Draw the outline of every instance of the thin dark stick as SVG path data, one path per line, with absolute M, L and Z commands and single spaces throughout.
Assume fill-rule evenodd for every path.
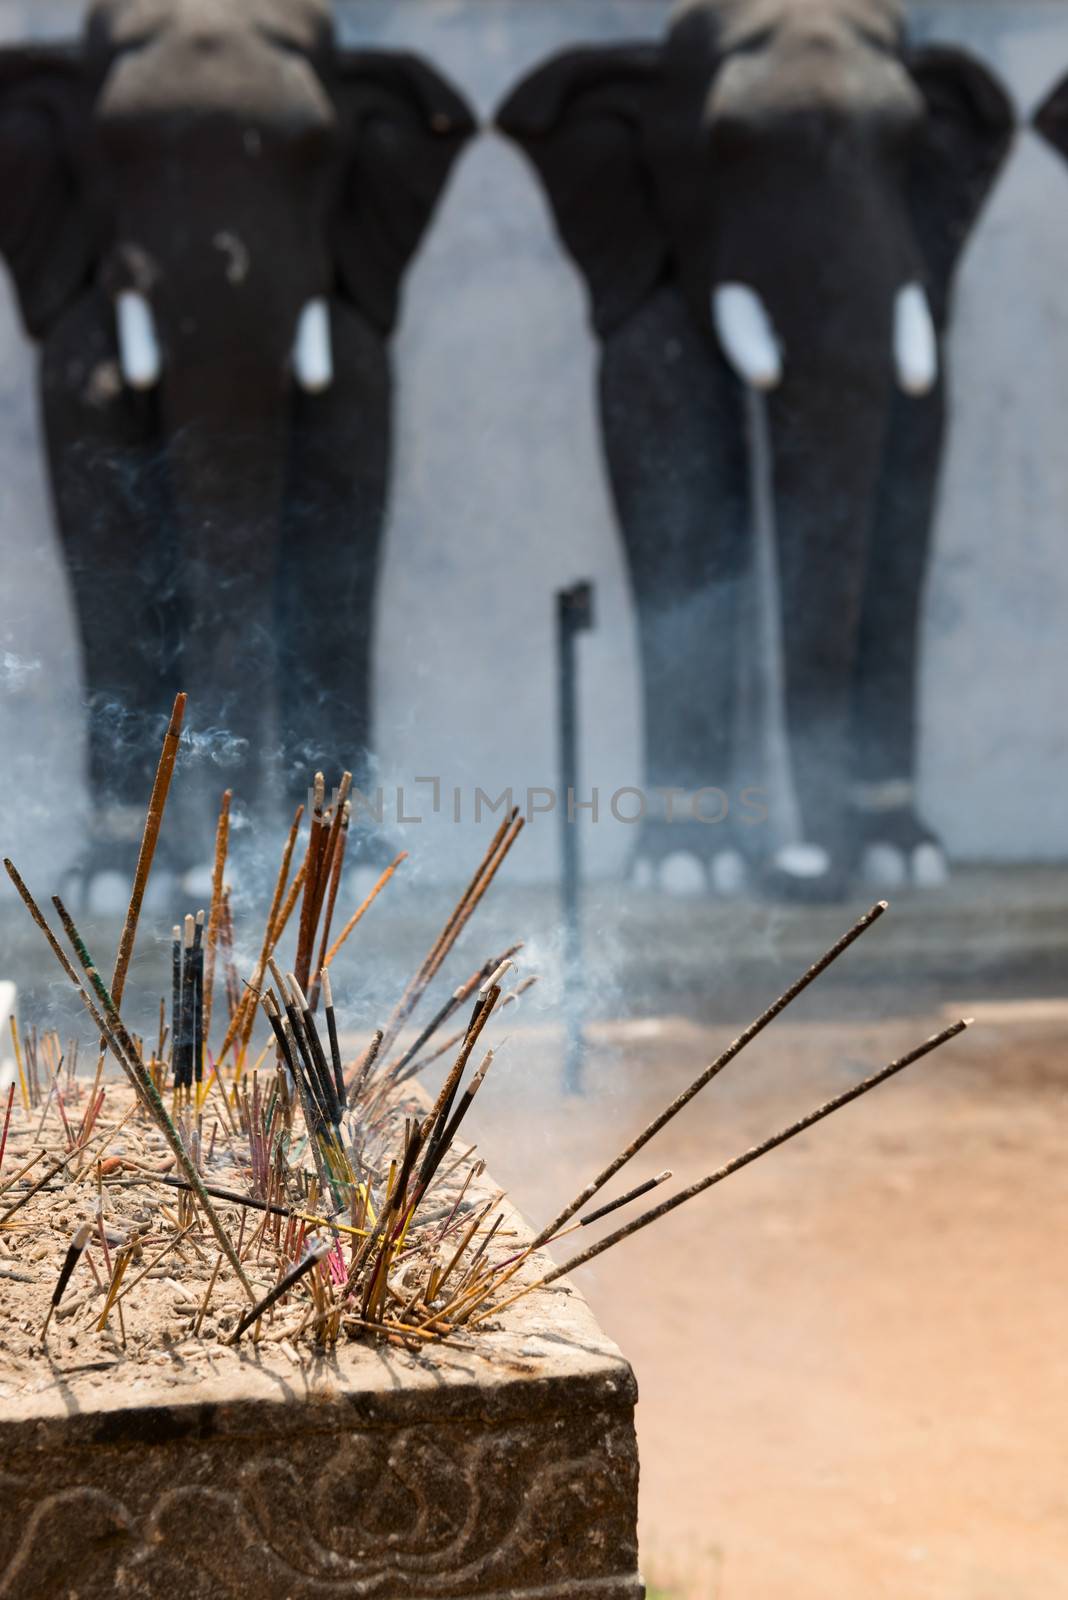
M 14 1097 L 15 1085 L 14 1080 L 10 1086 L 4 1121 L 2 1136 L 0 1136 L 0 1173 L 2 1170 Z
M 133 950 L 142 903 L 154 856 L 178 752 L 187 699 L 185 692 L 179 692 L 176 696 L 163 744 L 151 793 L 127 912 L 117 953 L 111 988 L 117 1006 L 121 1005 L 126 977 Z
M 607 1166 L 581 1192 L 535 1239 L 535 1247 L 542 1245 L 565 1224 L 620 1170 L 758 1035 L 796 999 L 865 932 L 880 918 L 887 908 L 887 902 L 881 901 L 874 906 L 815 963 L 788 988 L 759 1016 Z
M 307 980 L 307 969 L 310 965 L 315 930 L 314 917 L 323 845 L 325 841 L 324 810 L 325 792 L 324 774 L 316 772 L 311 795 L 311 811 L 308 846 L 305 861 L 306 870 L 298 933 L 295 968 Z
M 301 1020 L 321 1089 L 321 1096 L 331 1122 L 338 1128 L 342 1118 L 342 1105 L 336 1093 L 335 1086 L 325 1056 L 308 1000 L 294 974 L 287 975 L 292 995 Z
M 305 807 L 301 805 L 296 809 L 284 850 L 264 932 L 263 942 L 250 984 L 246 988 L 243 1000 L 231 1018 L 217 1058 L 221 1062 L 240 1032 L 242 1047 L 247 1046 L 254 1024 L 256 1009 L 256 1001 L 266 967 L 266 961 L 273 947 L 273 934 L 288 880 L 289 869 Z
M 41 1332 L 41 1339 L 45 1337 L 53 1314 L 59 1304 L 75 1268 L 92 1234 L 94 1223 L 86 1222 L 79 1227 L 72 1239 L 60 1271 Z
M 307 1037 L 295 999 L 289 988 L 288 983 L 272 960 L 270 964 L 272 973 L 279 988 L 291 1035 L 298 1053 L 294 1059 L 303 1070 L 307 1089 L 316 1108 L 320 1131 L 324 1131 L 333 1120 L 330 1096 L 324 1089 L 310 1041 Z
M 171 1060 L 175 1086 L 180 1085 L 180 1064 L 181 1014 L 182 984 L 183 975 L 182 960 L 182 928 L 176 924 L 172 931 L 172 1013 L 171 1036 Z
M 329 967 L 339 952 L 370 907 L 400 866 L 408 857 L 408 852 L 400 852 L 388 867 L 384 869 L 376 883 L 346 924 L 327 952 L 322 966 Z
M 329 889 L 323 914 L 317 969 L 319 976 L 308 996 L 313 1010 L 317 1005 L 322 975 L 326 968 L 326 957 L 347 846 L 351 814 L 351 802 L 346 798 L 341 808 L 341 830 L 331 859 Z
M 329 1254 L 332 1246 L 328 1241 L 312 1248 L 302 1260 L 294 1267 L 260 1300 L 243 1316 L 228 1343 L 237 1343 L 247 1329 L 294 1287 L 296 1283 Z
M 361 1092 L 378 1058 L 384 1038 L 383 1029 L 377 1029 L 366 1050 L 362 1061 L 351 1085 L 347 1090 L 346 1101 L 348 1107 L 353 1108 L 358 1104 Z
M 329 1040 L 339 1121 L 342 1109 L 346 1106 L 346 1092 L 332 991 L 328 970 L 324 966 L 320 972 L 320 979 L 324 1000 L 324 1007 Z
M 197 912 L 195 921 L 193 951 L 193 1032 L 192 1051 L 195 1082 L 199 1085 L 203 1079 L 204 1039 L 204 951 L 203 944 L 204 922 L 204 910 Z
M 295 1081 L 298 1072 L 288 1038 L 283 1025 L 273 996 L 269 993 L 261 997 L 263 1007 L 274 1033 L 279 1048 L 291 1078 Z
M 425 1194 L 440 1163 L 448 1148 L 448 1134 L 446 1124 L 462 1076 L 478 1038 L 489 1020 L 500 994 L 500 987 L 494 986 L 485 994 L 481 994 L 472 1015 L 464 1041 L 455 1063 L 443 1085 L 429 1119 L 429 1137 L 426 1152 L 416 1185 L 417 1204 Z
M 246 1294 L 254 1301 L 255 1295 L 234 1248 L 208 1196 L 202 1179 L 167 1111 L 153 1081 L 144 1066 L 107 989 L 90 955 L 60 897 L 53 895 L 53 904 L 109 1022 L 117 1058 L 163 1133 L 181 1168 L 185 1173 L 216 1237 Z
M 454 991 L 408 1049 L 390 1064 L 387 1075 L 392 1082 L 400 1082 L 400 1076 L 442 1025 L 454 1014 L 502 963 L 513 958 L 524 946 L 519 942 L 510 947 L 498 957 L 489 960 Z
M 195 1010 L 193 945 L 196 928 L 195 917 L 188 913 L 184 920 L 183 943 L 183 966 L 180 1014 L 180 1045 L 179 1052 L 180 1066 L 175 1085 L 180 1088 L 188 1088 L 192 1085 L 193 1069 L 193 1035 Z
M 206 938 L 206 954 L 202 980 L 203 986 L 202 1013 L 202 1037 L 206 1041 L 210 1035 L 217 947 L 219 939 L 225 867 L 228 852 L 232 790 L 226 788 L 222 797 L 217 825 L 213 866 L 212 889 Z
M 494 1050 L 489 1050 L 457 1103 L 451 1119 L 435 1145 L 434 1158 L 422 1186 L 428 1187 L 454 1140 L 459 1128 L 468 1112 L 494 1060 Z
M 808 1129 L 867 1093 L 964 1032 L 970 1024 L 971 1018 L 957 1022 L 858 1084 L 829 1100 L 805 1116 L 734 1158 L 711 1174 L 693 1184 L 558 1266 L 533 1285 L 526 1287 L 504 1304 L 509 1304 L 534 1288 L 547 1286 L 609 1249 Z M 473 1318 L 473 1323 L 503 1309 L 503 1305 Z
M 523 826 L 515 806 L 498 827 L 478 867 L 417 972 L 408 983 L 385 1028 L 385 1047 L 391 1048 L 406 1020 L 412 1013 L 458 937 L 471 913 L 489 886 Z
M 323 845 L 312 914 L 313 935 L 307 951 L 307 963 L 301 986 L 307 992 L 309 984 L 316 932 L 322 918 L 324 903 L 328 902 L 328 893 L 334 880 L 334 870 L 343 834 L 348 807 L 348 797 L 351 787 L 352 773 L 344 772 L 333 800 L 333 817 Z M 319 970 L 323 964 L 328 938 L 323 938 L 320 948 Z M 329 903 L 332 918 L 333 901 L 331 896 Z
M 672 1175 L 671 1169 L 667 1169 L 612 1201 L 608 1202 L 597 1209 L 582 1216 L 579 1220 L 579 1225 L 583 1227 L 589 1226 L 646 1194 L 670 1179 Z
M 463 909 L 447 940 L 443 940 L 433 961 L 427 982 L 435 976 L 490 887 L 525 825 L 525 818 L 517 816 Z

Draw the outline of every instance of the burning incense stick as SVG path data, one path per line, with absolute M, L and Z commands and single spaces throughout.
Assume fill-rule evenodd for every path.
M 856 1085 L 825 1102 L 814 1110 L 725 1164 L 709 1175 L 642 1214 L 633 1221 L 580 1252 L 504 1302 L 472 1319 L 472 1325 L 499 1312 L 535 1288 L 547 1286 L 666 1215 L 879 1086 L 961 1034 L 970 1026 L 971 1018 L 955 1023 Z
M 178 752 L 187 699 L 186 693 L 180 692 L 176 696 L 162 748 L 149 802 L 130 900 L 117 954 L 111 989 L 117 1007 L 121 1005 L 130 960 L 132 955 L 143 898 L 154 857 Z
M 193 970 L 192 981 L 192 1033 L 191 1050 L 194 1081 L 199 1085 L 203 1079 L 203 1055 L 204 963 L 203 940 L 205 915 L 202 909 L 196 914 L 192 955 Z
M 237 1011 L 231 1018 L 218 1055 L 218 1061 L 223 1061 L 232 1044 L 240 1037 L 242 1051 L 247 1047 L 255 1020 L 257 995 L 263 980 L 267 959 L 282 931 L 277 925 L 304 809 L 301 804 L 296 810 L 289 832 L 265 925 L 262 945 L 258 959 Z
M 2 1171 L 15 1090 L 15 1083 L 11 1082 L 9 1089 L 2 1134 L 0 1138 L 0 1174 Z
M 44 1340 L 52 1317 L 60 1302 L 77 1264 L 91 1237 L 94 1227 L 94 1223 L 86 1222 L 79 1227 L 72 1239 L 60 1271 L 59 1275 L 41 1331 L 41 1339 Z
M 388 1067 L 388 1076 L 394 1082 L 400 1081 L 400 1076 L 438 1030 L 471 996 L 486 980 L 494 970 L 514 958 L 523 947 L 521 943 L 516 943 L 498 957 L 485 962 L 464 984 L 457 988 L 407 1050 Z
M 351 816 L 351 802 L 346 798 L 340 806 L 340 830 L 333 853 L 330 874 L 330 880 L 322 922 L 317 969 L 319 976 L 309 997 L 314 1011 L 317 1003 L 322 974 L 325 970 L 326 956 L 344 861 Z
M 321 963 L 321 968 L 328 968 L 370 907 L 400 866 L 408 858 L 408 851 L 400 853 L 382 873 L 372 889 L 345 926 Z
M 12 863 L 5 858 L 5 868 L 68 975 L 72 979 L 90 1014 L 108 1043 L 131 1083 L 162 1131 L 179 1164 L 189 1179 L 200 1203 L 242 1287 L 251 1300 L 255 1297 L 227 1234 L 206 1192 L 201 1178 L 117 1012 L 113 1001 L 59 896 L 53 896 L 53 903 L 108 1020 L 101 1016 L 82 987 L 72 966 L 62 951 Z
M 20 1090 L 20 1094 L 24 1111 L 28 1115 L 30 1108 L 30 1102 L 15 1016 L 12 1012 L 9 1022 Z
M 331 1055 L 331 1063 L 334 1075 L 334 1085 L 339 1114 L 344 1107 L 347 1099 L 331 985 L 328 970 L 323 966 L 320 975 Z
M 791 985 L 758 1017 L 606 1167 L 582 1191 L 539 1235 L 534 1244 L 542 1245 L 580 1209 L 750 1043 L 884 914 L 888 903 L 883 900 L 874 906 L 816 962 Z
M 247 1330 L 329 1254 L 332 1246 L 328 1241 L 314 1245 L 302 1259 L 261 1299 L 241 1318 L 229 1342 L 235 1345 Z
M 229 842 L 230 814 L 233 793 L 227 788 L 222 797 L 216 832 L 211 896 L 203 974 L 202 1039 L 206 1040 L 210 1036 L 217 942 L 219 938 L 223 896 L 223 881 Z
M 578 1221 L 578 1226 L 587 1227 L 643 1196 L 670 1179 L 673 1175 L 671 1169 L 667 1169 L 614 1200 L 610 1201 L 593 1211 L 582 1216 Z

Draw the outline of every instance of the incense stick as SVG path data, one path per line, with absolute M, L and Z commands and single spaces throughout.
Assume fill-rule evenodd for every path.
M 127 973 L 135 941 L 138 922 L 149 875 L 154 857 L 178 752 L 187 699 L 185 692 L 179 692 L 176 696 L 163 744 L 151 793 L 126 917 L 118 949 L 111 987 L 116 1006 L 121 1005 Z
M 242 1317 L 228 1343 L 236 1344 L 247 1329 L 283 1297 L 329 1253 L 332 1247 L 329 1243 L 321 1243 L 312 1247 L 302 1260 L 294 1267 L 263 1297 Z
M 535 1246 L 543 1244 L 575 1214 L 750 1043 L 796 999 L 884 914 L 888 903 L 882 900 L 864 914 L 854 925 L 768 1007 L 680 1094 L 542 1230 L 535 1241 Z
M 53 903 L 74 949 L 104 1009 L 111 1028 L 100 1030 L 106 1032 L 114 1054 L 167 1140 L 179 1164 L 191 1183 L 200 1204 L 243 1289 L 251 1300 L 255 1295 L 228 1236 L 208 1196 L 201 1178 L 130 1038 L 115 1007 L 114 1002 L 60 897 L 53 895 Z M 38 911 L 36 919 L 42 927 L 48 928 Z M 15 871 L 10 863 L 4 862 L 11 875 Z M 17 889 L 22 882 L 15 873 Z
M 500 1311 L 534 1289 L 547 1286 L 595 1258 L 780 1146 L 874 1089 L 961 1034 L 971 1025 L 970 1018 L 955 1023 L 856 1085 L 825 1102 L 815 1109 L 678 1193 L 574 1256 L 504 1302 L 472 1319 L 472 1325 Z
M 92 1234 L 94 1223 L 86 1222 L 79 1227 L 72 1239 L 60 1270 L 58 1280 L 52 1295 L 40 1336 L 43 1341 L 47 1333 L 51 1319 L 60 1302 L 75 1268 Z
M 203 978 L 202 1037 L 206 1041 L 210 1036 L 217 945 L 222 907 L 223 880 L 228 852 L 232 790 L 226 788 L 222 797 L 216 832 L 211 895 Z

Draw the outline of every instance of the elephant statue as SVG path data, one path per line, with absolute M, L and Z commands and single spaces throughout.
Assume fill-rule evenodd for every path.
M 545 188 L 561 239 L 586 280 L 600 348 L 600 412 L 608 470 L 635 593 L 643 677 L 647 786 L 672 794 L 726 783 L 737 751 L 738 666 L 750 648 L 742 606 L 752 565 L 754 499 L 763 480 L 778 563 L 784 720 L 802 836 L 759 863 L 771 888 L 806 898 L 836 898 L 862 869 L 889 882 L 938 880 L 945 870 L 941 846 L 914 806 L 917 637 L 945 421 L 944 348 L 954 267 L 1014 135 L 1014 109 L 992 74 L 960 49 L 909 46 L 899 0 L 683 0 L 662 42 L 573 49 L 538 66 L 504 101 L 496 125 L 526 153 Z M 671 865 L 682 839 L 704 887 L 736 889 L 753 868 L 757 833 L 744 816 L 715 827 L 668 827 L 663 818 L 645 822 L 637 849 L 647 878 Z M 754 430 L 767 432 L 771 467 L 754 475 L 749 446 Z
M 179 686 L 189 691 L 193 738 L 215 763 L 239 767 L 241 795 L 261 793 L 266 771 L 357 768 L 368 747 L 372 613 L 390 462 L 392 388 L 389 349 L 403 276 L 474 122 L 466 103 L 428 64 L 408 54 L 338 47 L 328 0 L 95 0 L 79 43 L 0 50 L 0 239 L 28 334 L 39 343 L 42 410 L 55 512 L 79 621 L 88 694 L 90 788 L 96 813 L 89 859 L 98 864 L 135 843 L 157 745 L 151 724 Z

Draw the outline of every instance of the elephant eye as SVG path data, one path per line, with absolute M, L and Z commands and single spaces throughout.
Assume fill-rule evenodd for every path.
M 896 40 L 874 30 L 857 24 L 855 31 L 857 38 L 868 48 L 877 53 L 884 56 L 896 56 L 898 52 Z
M 153 34 L 146 31 L 140 34 L 131 33 L 113 41 L 109 54 L 112 61 L 116 61 L 141 51 L 153 42 Z
M 732 43 L 726 53 L 730 57 L 753 55 L 761 53 L 771 42 L 774 36 L 775 30 L 773 26 L 769 25 L 755 30 Z
M 281 52 L 303 59 L 307 59 L 308 51 L 304 43 L 296 37 L 281 30 L 266 24 L 258 24 L 256 31 L 260 38 Z

